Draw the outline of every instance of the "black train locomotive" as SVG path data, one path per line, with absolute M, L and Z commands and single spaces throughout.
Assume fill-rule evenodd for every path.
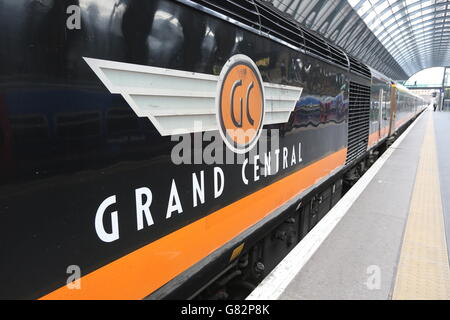
M 76 0 L 0 0 L 0 244 L 0 298 L 84 299 L 243 298 L 291 250 L 341 197 L 342 189 L 363 173 L 386 143 L 425 108 L 424 101 L 326 41 L 293 22 L 262 1 Z M 278 142 L 273 149 L 259 150 L 259 141 Z M 231 128 L 252 132 L 240 142 Z

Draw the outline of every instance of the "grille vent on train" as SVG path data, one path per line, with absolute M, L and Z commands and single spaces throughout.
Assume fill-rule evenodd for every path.
M 327 60 L 331 60 L 329 48 L 326 42 L 309 31 L 303 28 L 302 29 L 305 39 L 305 45 L 308 51 Z
M 371 90 L 369 86 L 362 85 L 354 82 L 350 82 L 349 109 L 348 140 L 347 164 L 353 161 L 366 152 L 368 144 L 370 112 L 370 96 Z
M 255 0 L 255 4 L 260 15 L 261 29 L 265 33 L 274 35 L 284 41 L 304 49 L 309 52 L 326 60 L 334 63 L 348 69 L 349 65 L 346 56 L 342 50 L 327 43 L 318 36 L 302 27 L 288 15 L 284 14 L 273 6 L 260 0 Z
M 364 64 L 360 62 L 354 58 L 350 56 L 348 56 L 350 61 L 350 71 L 352 71 L 368 79 L 371 79 L 371 72 L 369 68 Z
M 331 60 L 335 63 L 344 67 L 348 69 L 349 67 L 349 62 L 345 53 L 340 49 L 331 44 L 329 44 L 330 52 L 331 56 Z
M 213 0 L 194 0 L 194 2 L 220 13 L 232 18 L 248 26 L 259 29 L 260 22 L 258 13 L 255 6 L 254 1 L 250 0 L 219 0 L 221 1 Z
M 276 9 L 274 7 L 267 4 L 259 1 L 255 1 L 255 5 L 260 16 L 261 26 L 261 30 L 267 34 L 272 35 L 280 39 L 297 47 L 304 49 L 305 43 L 302 31 L 298 26 L 295 21 L 290 18 L 283 15 Z
M 340 49 L 328 43 L 319 36 L 301 26 L 291 17 L 285 14 L 276 8 L 271 4 L 261 0 L 176 0 L 196 7 L 197 4 L 223 14 L 253 28 L 258 29 L 265 33 L 294 46 L 300 48 L 325 60 L 335 64 L 339 65 L 348 70 L 350 67 L 345 53 Z M 355 70 L 361 70 L 364 74 L 364 67 L 370 72 L 365 66 L 361 66 L 355 59 Z

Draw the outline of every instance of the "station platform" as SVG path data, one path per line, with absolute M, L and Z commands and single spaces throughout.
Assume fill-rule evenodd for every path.
M 450 112 L 434 112 L 427 110 L 410 126 L 341 200 L 266 278 L 246 300 L 326 300 L 330 299 L 345 300 L 361 299 L 366 300 L 446 300 L 450 299 L 450 270 L 449 266 L 450 224 Z

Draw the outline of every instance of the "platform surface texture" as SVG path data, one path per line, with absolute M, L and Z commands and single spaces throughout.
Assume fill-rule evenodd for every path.
M 262 283 L 250 296 L 248 300 L 269 299 L 294 300 L 325 299 L 365 299 L 369 300 L 404 299 L 433 299 L 446 300 L 450 299 L 449 241 L 450 235 L 450 113 L 425 111 L 405 133 L 374 166 L 366 180 L 355 186 L 360 191 L 350 190 L 355 196 L 347 195 L 341 201 L 352 201 L 347 207 L 339 202 L 330 213 L 329 220 L 336 216 L 336 223 L 310 255 L 306 254 L 301 242 L 291 253 Z M 314 242 L 313 238 L 320 238 L 321 223 L 330 223 L 326 216 L 311 232 L 310 239 L 305 238 L 306 242 Z M 298 263 L 301 255 L 309 257 L 304 262 Z M 345 210 L 341 214 L 334 210 Z

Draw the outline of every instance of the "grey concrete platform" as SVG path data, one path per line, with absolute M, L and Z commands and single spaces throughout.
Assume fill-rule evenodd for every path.
M 429 114 L 422 117 L 355 202 L 337 226 L 286 289 L 279 299 L 390 299 L 392 294 L 405 226 L 408 217 L 411 195 L 415 180 L 416 172 L 427 121 Z M 379 276 L 379 283 L 371 281 L 373 276 Z
M 443 208 L 448 248 L 450 248 L 450 112 L 428 112 L 423 115 L 354 203 L 331 233 L 286 288 L 278 299 L 286 300 L 319 299 L 354 299 L 383 300 L 392 298 L 405 228 L 410 208 L 410 202 L 428 119 L 433 116 L 435 130 Z
M 445 223 L 440 225 L 445 238 L 440 238 L 444 248 L 447 240 L 447 250 L 450 250 L 450 112 L 434 112 L 427 110 L 416 122 L 404 136 L 389 151 L 384 160 L 379 163 L 358 191 L 352 189 L 353 194 L 344 201 L 342 206 L 333 213 L 323 226 L 332 225 L 333 219 L 337 222 L 325 232 L 326 227 L 316 230 L 302 247 L 302 241 L 292 252 L 263 282 L 247 299 L 314 300 L 330 299 L 335 300 L 381 300 L 392 299 L 396 287 L 395 299 L 399 298 L 396 282 L 398 274 L 400 258 L 406 251 L 411 255 L 410 247 L 405 246 L 404 236 L 408 220 L 411 216 L 413 194 L 417 196 L 417 186 L 429 186 L 416 178 L 423 175 L 436 177 L 435 181 L 440 182 L 442 209 Z M 434 263 L 427 255 L 433 243 L 423 242 L 424 226 L 414 224 L 418 233 L 414 235 L 412 242 L 426 248 L 422 252 L 423 263 L 420 267 L 427 275 L 436 271 Z M 424 171 L 424 154 L 432 154 L 425 150 L 435 150 L 434 163 L 438 166 L 438 171 Z M 446 264 L 450 251 L 441 261 L 447 278 L 435 278 L 449 290 L 450 286 L 447 282 L 450 270 Z M 430 123 L 434 123 L 436 149 L 426 148 L 430 143 Z M 426 187 L 422 193 L 432 194 L 432 199 L 437 199 L 435 190 L 439 190 L 439 183 L 435 183 L 436 189 Z M 422 210 L 425 221 L 435 221 L 426 205 Z M 405 274 L 412 283 L 423 281 L 413 277 L 417 275 Z M 411 265 L 413 272 L 417 266 Z M 419 171 L 419 159 L 422 164 Z M 412 225 L 408 224 L 409 233 Z M 424 140 L 427 133 L 428 140 Z
M 392 292 L 403 237 L 403 233 L 408 216 L 410 200 L 426 126 L 427 114 L 420 119 L 416 125 L 356 201 L 341 221 L 278 299 L 389 299 Z M 373 276 L 379 276 L 380 283 L 371 281 Z

